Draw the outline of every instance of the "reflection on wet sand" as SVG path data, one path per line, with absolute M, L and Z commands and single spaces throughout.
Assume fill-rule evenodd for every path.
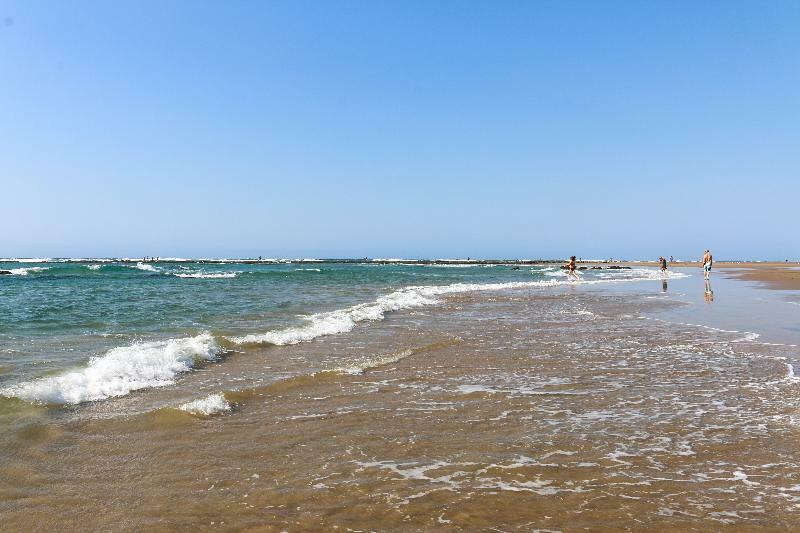
M 714 294 L 711 285 L 710 279 L 704 279 L 704 298 L 707 303 L 712 303 L 714 298 Z

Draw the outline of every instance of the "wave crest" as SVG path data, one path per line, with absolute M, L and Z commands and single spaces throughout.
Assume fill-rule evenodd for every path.
M 178 409 L 197 415 L 209 416 L 226 411 L 230 410 L 231 406 L 222 393 L 215 393 L 203 398 L 182 404 Z
M 208 332 L 194 337 L 155 342 L 146 342 L 111 349 L 105 355 L 93 358 L 86 367 L 63 374 L 21 383 L 0 390 L 0 394 L 44 403 L 75 404 L 125 395 L 135 390 L 172 384 L 178 374 L 192 369 L 198 361 L 214 360 L 221 351 L 214 337 Z
M 26 267 L 24 268 L 15 268 L 8 271 L 13 275 L 26 276 L 30 273 L 35 273 L 45 271 L 51 267 Z

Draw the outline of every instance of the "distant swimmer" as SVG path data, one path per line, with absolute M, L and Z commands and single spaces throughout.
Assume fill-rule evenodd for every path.
M 713 263 L 713 257 L 710 251 L 706 249 L 702 260 L 704 273 L 704 279 L 709 279 L 709 277 Z

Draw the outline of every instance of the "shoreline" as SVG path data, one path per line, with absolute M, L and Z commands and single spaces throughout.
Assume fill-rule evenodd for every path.
M 721 272 L 727 277 L 745 281 L 758 283 L 759 288 L 778 290 L 800 290 L 800 263 L 792 262 L 738 262 L 723 261 L 714 263 L 712 270 L 712 279 L 715 272 Z M 669 267 L 690 268 L 697 268 L 699 273 L 701 268 L 700 262 L 676 262 L 670 264 Z M 630 266 L 652 266 L 652 263 L 640 262 L 629 262 Z
M 462 294 L 339 334 L 335 341 L 252 348 L 226 358 L 224 372 L 236 387 L 212 378 L 213 368 L 188 374 L 174 386 L 93 404 L 46 419 L 31 414 L 31 427 L 6 435 L 9 460 L 1 469 L 0 491 L 9 495 L 0 512 L 9 528 L 32 531 L 76 527 L 111 530 L 122 523 L 131 528 L 312 529 L 436 529 L 444 523 L 463 529 L 538 527 L 545 529 L 575 529 L 603 523 L 624 529 L 634 514 L 644 528 L 661 529 L 676 523 L 651 504 L 653 494 L 682 517 L 679 526 L 693 528 L 788 526 L 796 520 L 796 511 L 785 507 L 784 495 L 798 482 L 790 459 L 796 451 L 797 431 L 788 421 L 798 403 L 785 361 L 787 348 L 755 342 L 741 331 L 662 321 L 662 313 L 678 308 L 676 303 L 623 284 L 612 291 L 579 291 L 555 287 L 528 293 Z M 327 371 L 294 375 L 276 362 L 326 362 Z M 758 494 L 762 511 L 732 516 Z M 238 377 L 255 378 L 258 370 L 266 377 L 242 388 Z M 756 489 L 741 482 L 749 475 L 760 480 Z M 709 464 L 719 464 L 714 476 L 707 476 Z

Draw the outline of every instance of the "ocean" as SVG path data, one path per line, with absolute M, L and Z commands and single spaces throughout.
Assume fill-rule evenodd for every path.
M 797 347 L 792 342 L 799 307 L 779 293 L 716 277 L 711 299 L 698 272 L 682 268 L 664 275 L 654 268 L 584 270 L 572 280 L 556 265 L 296 261 L 266 262 L 141 261 L 0 262 L 0 317 L 0 515 L 11 530 L 86 529 L 356 530 L 653 528 L 788 527 L 800 518 L 799 429 L 800 396 L 794 370 Z
M 259 345 L 283 346 L 347 332 L 359 324 L 382 320 L 387 313 L 436 303 L 442 295 L 509 288 L 553 287 L 567 283 L 567 278 L 557 266 L 517 267 L 510 265 L 359 263 L 329 263 L 312 260 L 276 263 L 198 262 L 117 262 L 106 260 L 94 262 L 48 262 L 0 263 L 0 269 L 12 273 L 0 278 L 0 394 L 46 403 L 73 404 L 122 396 L 136 390 L 170 385 L 195 366 L 220 361 L 225 353 Z M 652 270 L 586 271 L 578 283 L 591 284 L 654 278 Z

